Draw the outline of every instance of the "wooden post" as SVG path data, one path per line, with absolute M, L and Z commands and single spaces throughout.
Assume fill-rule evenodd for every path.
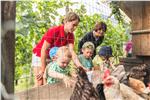
M 143 11 L 143 29 L 145 30 L 149 29 L 150 31 L 150 1 L 146 1 L 144 2 Z
M 143 5 L 142 7 L 143 3 L 144 2 L 136 2 L 134 3 L 133 4 L 131 10 L 131 15 L 132 25 L 132 29 L 133 31 L 138 30 L 142 30 L 142 21 L 143 13 L 142 15 L 143 9 Z
M 1 30 L 2 31 L 1 34 L 1 51 L 2 49 L 1 58 L 1 64 L 2 68 L 1 72 L 2 77 L 0 78 L 2 78 L 2 82 L 6 89 L 8 93 L 14 93 L 14 72 L 15 66 L 13 65 L 15 65 L 14 61 L 15 55 L 15 26 L 16 10 L 16 2 L 14 1 L 1 1 L 1 15 L 2 15 L 1 19 L 2 23 Z

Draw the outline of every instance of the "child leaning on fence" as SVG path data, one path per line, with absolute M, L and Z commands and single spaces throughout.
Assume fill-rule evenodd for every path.
M 78 57 L 78 58 L 80 62 L 84 67 L 86 69 L 86 73 L 88 77 L 88 79 L 91 83 L 92 81 L 92 76 L 93 70 L 92 72 L 93 69 L 92 56 L 95 49 L 95 47 L 93 43 L 91 42 L 85 42 L 82 47 L 82 53 L 84 54 L 80 54 Z
M 82 50 L 83 54 L 80 54 L 78 57 L 80 62 L 87 70 L 88 71 L 92 70 L 93 68 L 92 58 L 91 58 L 95 49 L 94 44 L 91 42 L 85 42 L 82 47 Z
M 46 84 L 47 83 L 48 71 L 49 68 L 54 61 L 56 61 L 56 54 L 58 50 L 58 47 L 54 47 L 50 49 L 49 54 L 50 58 L 50 62 L 46 67 L 43 77 L 44 84 Z
M 59 48 L 57 51 L 56 56 L 56 61 L 54 61 L 51 65 L 50 63 L 50 67 L 49 65 L 47 71 L 48 69 L 48 72 L 47 83 L 50 84 L 56 83 L 61 81 L 59 80 L 63 80 L 65 82 L 66 86 L 71 86 L 71 85 L 73 81 L 69 75 L 70 73 L 70 69 L 68 65 L 71 59 L 71 57 L 72 57 L 68 47 L 64 46 L 60 47 Z

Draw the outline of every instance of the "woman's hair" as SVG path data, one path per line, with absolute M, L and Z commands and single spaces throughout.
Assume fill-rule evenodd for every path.
M 102 29 L 104 33 L 105 31 L 106 33 L 107 27 L 107 25 L 103 22 L 96 22 L 96 23 L 93 30 L 96 31 Z
M 66 46 L 62 46 L 61 48 L 60 46 L 56 54 L 58 58 L 64 57 L 71 58 L 72 56 L 70 51 L 68 47 Z
M 68 12 L 65 16 L 63 20 L 63 22 L 70 22 L 76 20 L 78 20 L 80 23 L 80 18 L 79 17 L 76 13 L 72 12 Z

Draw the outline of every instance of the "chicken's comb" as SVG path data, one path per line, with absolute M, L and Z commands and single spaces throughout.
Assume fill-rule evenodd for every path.
M 103 80 L 107 78 L 109 75 L 110 77 L 110 71 L 111 70 L 107 69 L 104 71 Z

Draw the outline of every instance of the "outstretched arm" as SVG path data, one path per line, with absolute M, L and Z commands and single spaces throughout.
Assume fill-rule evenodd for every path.
M 67 76 L 63 74 L 52 70 L 48 70 L 48 76 L 55 78 L 60 79 L 66 78 Z
M 46 60 L 47 56 L 46 51 L 49 49 L 50 45 L 45 39 L 43 46 L 42 45 L 41 56 L 41 71 L 44 72 L 46 67 Z
M 48 76 L 59 79 L 62 79 L 64 82 L 67 88 L 68 87 L 72 87 L 72 85 L 74 82 L 74 80 L 73 80 L 68 76 L 64 74 L 51 70 L 48 71 Z
M 46 41 L 45 40 L 41 50 L 41 65 L 40 72 L 37 76 L 37 79 L 40 80 L 43 76 L 46 66 L 46 59 L 47 57 L 46 52 L 50 46 L 50 44 Z
M 77 67 L 81 67 L 85 70 L 86 70 L 80 62 L 73 48 L 74 46 L 74 45 L 70 43 L 69 46 L 70 51 L 72 55 L 72 59 L 75 64 Z

